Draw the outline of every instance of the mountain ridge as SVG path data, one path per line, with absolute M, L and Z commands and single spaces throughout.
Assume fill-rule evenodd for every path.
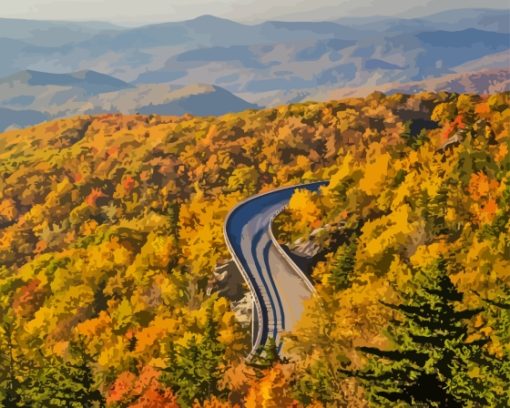
M 7 77 L 0 79 L 0 84 L 16 82 L 34 86 L 46 86 L 50 85 L 61 86 L 74 86 L 86 88 L 90 91 L 94 91 L 91 86 L 96 86 L 95 92 L 99 93 L 129 88 L 134 86 L 110 75 L 103 74 L 93 70 L 84 70 L 68 73 L 51 73 L 27 69 Z
M 54 74 L 30 70 L 25 70 L 6 78 L 0 79 L 0 106 L 7 110 L 0 113 L 0 130 L 13 126 L 23 126 L 32 125 L 48 119 L 79 114 L 115 112 L 129 113 L 142 112 L 146 114 L 181 115 L 187 113 L 198 116 L 218 115 L 257 108 L 256 104 L 250 103 L 216 85 L 197 84 L 184 86 L 156 85 L 152 84 L 135 86 L 113 77 L 88 70 L 65 74 Z M 22 121 L 18 118 L 26 113 L 26 120 Z
M 256 105 L 297 102 L 330 89 L 377 88 L 390 89 L 399 83 L 412 83 L 444 77 L 459 72 L 471 72 L 510 67 L 508 26 L 502 21 L 509 14 L 501 10 L 477 9 L 462 9 L 432 14 L 418 18 L 390 17 L 345 18 L 332 21 L 279 21 L 275 19 L 255 24 L 248 24 L 208 15 L 182 21 L 161 23 L 124 28 L 98 25 L 83 31 L 84 23 L 69 24 L 60 22 L 56 26 L 79 31 L 79 38 L 60 33 L 56 43 L 47 32 L 34 42 L 34 32 L 26 22 L 17 31 L 13 25 L 11 38 L 0 38 L 3 57 L 0 61 L 0 76 L 19 76 L 16 91 L 0 82 L 2 106 L 15 110 L 32 109 L 42 111 L 51 117 L 82 112 L 111 111 L 131 112 L 156 106 L 164 112 L 168 109 L 187 110 L 174 101 L 176 90 L 202 83 L 222 88 L 229 92 L 202 90 L 204 99 L 215 95 L 232 109 L 250 108 Z M 212 99 L 210 108 L 199 110 L 201 114 L 226 111 L 216 107 L 219 101 Z M 472 85 L 478 91 L 484 93 L 487 87 Z M 48 22 L 37 22 L 36 27 L 48 27 Z M 38 92 L 47 87 L 46 93 Z

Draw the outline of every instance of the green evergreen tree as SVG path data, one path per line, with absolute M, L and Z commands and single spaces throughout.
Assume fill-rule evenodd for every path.
M 23 396 L 23 401 L 26 406 L 71 407 L 76 408 L 105 407 L 105 401 L 95 383 L 91 366 L 93 360 L 86 351 L 82 343 L 73 341 L 69 346 L 69 359 L 53 355 L 49 357 L 42 356 L 40 367 L 32 369 L 28 376 L 28 386 Z
M 453 285 L 447 273 L 445 260 L 440 259 L 429 266 L 416 271 L 406 290 L 400 294 L 404 303 L 397 305 L 383 304 L 394 310 L 400 317 L 392 320 L 388 329 L 388 337 L 394 348 L 389 350 L 367 347 L 360 348 L 370 360 L 364 369 L 354 372 L 366 388 L 369 401 L 375 406 L 392 406 L 397 403 L 415 407 L 439 407 L 488 406 L 488 402 L 491 398 L 491 389 L 484 384 L 483 376 L 488 376 L 497 364 L 493 358 L 487 354 L 483 347 L 488 340 L 484 338 L 474 341 L 468 341 L 468 331 L 467 320 L 480 313 L 481 309 L 461 309 L 462 294 Z
M 15 354 L 15 350 L 16 344 L 14 338 L 13 325 L 9 318 L 9 315 L 2 316 L 2 325 L 0 329 L 1 336 L 0 339 L 0 407 L 17 407 L 21 400 L 20 390 L 21 392 L 21 384 L 18 377 L 19 372 L 19 362 Z
M 357 245 L 357 241 L 354 237 L 349 242 L 340 246 L 335 253 L 334 258 L 333 267 L 329 279 L 329 283 L 333 285 L 336 290 L 342 290 L 347 288 L 350 286 L 352 278 L 352 274 L 355 268 Z
M 419 123 L 414 123 L 416 121 L 411 120 L 404 122 L 404 129 L 400 136 L 405 141 L 406 145 L 414 150 L 416 150 L 423 145 L 429 141 L 427 134 L 427 128 L 420 128 Z
M 300 371 L 293 385 L 295 396 L 304 406 L 308 406 L 313 401 L 319 401 L 324 404 L 333 404 L 340 399 L 338 384 L 338 377 L 336 370 L 331 370 L 328 363 L 322 360 L 318 360 L 307 366 L 301 373 Z
M 274 337 L 269 337 L 266 341 L 266 343 L 258 348 L 256 355 L 253 357 L 249 363 L 249 365 L 260 370 L 264 370 L 272 367 L 276 362 L 283 362 L 279 355 L 278 346 Z M 259 372 L 260 376 L 263 375 Z
M 162 382 L 171 387 L 177 395 L 179 403 L 184 407 L 191 406 L 196 399 L 201 402 L 213 395 L 219 396 L 223 394 L 219 389 L 219 383 L 223 376 L 225 368 L 225 363 L 224 359 L 225 347 L 218 339 L 218 324 L 213 318 L 212 303 L 207 312 L 207 322 L 203 332 L 203 336 L 199 341 L 194 334 L 185 346 L 169 343 L 166 365 L 167 365 L 161 378 Z
M 17 334 L 20 330 L 20 326 L 13 311 L 12 304 L 12 296 L 9 294 L 21 286 L 22 282 L 18 279 L 12 276 L 11 272 L 6 268 L 0 265 L 0 280 L 3 284 L 0 287 L 0 407 L 13 407 L 20 406 L 22 394 L 25 387 L 25 377 L 27 372 L 30 368 L 30 363 L 25 357 Z
M 510 406 L 510 308 L 510 287 L 504 283 L 500 282 L 501 293 L 497 296 L 495 300 L 485 300 L 487 307 L 488 324 L 494 329 L 495 335 L 499 340 L 501 348 L 498 358 L 497 363 L 489 376 L 485 378 L 487 385 L 491 387 L 494 391 L 488 400 L 488 406 L 495 407 L 506 407 Z
M 178 203 L 172 203 L 168 205 L 167 214 L 169 219 L 170 229 L 169 231 L 171 235 L 177 238 L 178 238 L 178 231 L 179 217 L 180 207 Z

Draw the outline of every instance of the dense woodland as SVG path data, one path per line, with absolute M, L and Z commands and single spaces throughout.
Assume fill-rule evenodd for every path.
M 412 96 L 373 94 L 366 98 L 293 105 L 214 118 L 103 115 L 74 117 L 0 135 L 0 406 L 11 407 L 286 407 L 390 406 L 395 407 L 510 407 L 510 120 L 509 93 L 486 96 L 423 93 Z M 319 295 L 309 302 L 299 327 L 285 337 L 285 360 L 268 351 L 256 365 L 243 360 L 250 348 L 250 332 L 237 321 L 229 300 L 210 290 L 214 268 L 230 260 L 221 229 L 227 212 L 245 197 L 280 186 L 327 178 L 331 183 L 318 194 L 298 191 L 276 223 L 277 237 L 287 243 L 313 239 L 320 248 L 311 276 Z

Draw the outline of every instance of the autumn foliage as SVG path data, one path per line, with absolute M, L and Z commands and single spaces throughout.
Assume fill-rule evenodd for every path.
M 104 115 L 71 118 L 0 134 L 0 406 L 223 407 L 366 406 L 377 399 L 370 383 L 355 376 L 381 363 L 362 350 L 395 350 L 389 332 L 396 320 L 412 325 L 388 305 L 407 305 L 401 294 L 420 289 L 415 276 L 439 259 L 445 260 L 443 272 L 462 296 L 457 305 L 479 311 L 461 321 L 469 339 L 458 339 L 459 346 L 483 339 L 480 354 L 499 363 L 490 371 L 462 362 L 457 368 L 465 384 L 451 383 L 452 395 L 470 382 L 487 384 L 482 395 L 487 406 L 508 406 L 510 303 L 510 156 L 510 113 L 508 93 L 486 96 L 423 93 L 411 96 L 374 94 L 364 99 L 293 105 L 214 118 Z M 265 368 L 250 368 L 243 359 L 250 348 L 250 324 L 244 324 L 232 300 L 221 296 L 210 283 L 216 267 L 230 259 L 223 238 L 223 223 L 229 210 L 247 196 L 284 185 L 327 179 L 331 182 L 317 194 L 299 190 L 291 199 L 288 210 L 277 219 L 275 233 L 285 243 L 314 241 L 320 252 L 312 260 L 311 274 L 319 296 L 307 304 L 304 318 L 284 342 L 289 361 L 269 362 Z M 66 134 L 84 130 L 81 138 L 60 144 Z

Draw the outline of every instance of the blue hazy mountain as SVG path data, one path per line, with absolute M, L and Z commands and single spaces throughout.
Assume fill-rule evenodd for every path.
M 222 86 L 232 92 L 262 92 L 326 86 L 361 86 L 376 79 L 380 83 L 414 81 L 454 73 L 456 67 L 471 61 L 509 50 L 510 43 L 508 34 L 472 29 L 459 31 L 426 31 L 413 34 L 391 34 L 386 36 L 376 35 L 357 40 L 337 39 L 293 42 L 265 45 L 250 45 L 202 48 L 186 51 L 168 59 L 164 67 L 157 70 L 142 73 L 136 81 L 141 83 L 170 82 L 182 84 L 204 81 Z
M 123 50 L 142 49 L 158 47 L 180 47 L 191 48 L 209 46 L 230 46 L 242 44 L 271 44 L 284 42 L 336 37 L 352 39 L 363 36 L 364 32 L 332 22 L 313 22 L 309 23 L 289 22 L 269 22 L 253 25 L 242 24 L 221 18 L 205 15 L 192 20 L 151 25 L 120 31 L 110 31 L 98 34 L 85 41 L 72 45 L 74 47 L 96 53 L 100 50 Z M 62 48 L 63 52 L 67 47 Z
M 107 92 L 116 91 L 133 87 L 132 85 L 111 76 L 105 75 L 91 70 L 87 70 L 71 73 L 60 74 L 41 72 L 30 70 L 26 70 L 0 80 L 0 84 L 10 83 L 14 86 L 21 84 L 25 85 L 41 87 L 50 86 L 57 86 L 78 88 L 91 95 Z
M 48 116 L 40 112 L 32 110 L 16 110 L 0 107 L 0 132 L 10 127 L 15 128 L 20 128 L 40 123 L 48 119 Z
M 440 26 L 447 27 L 451 30 L 458 30 L 470 28 L 506 33 L 510 33 L 510 10 L 478 9 L 462 9 L 456 10 L 445 11 L 431 15 L 425 17 L 425 20 L 438 25 L 435 28 L 439 28 Z
M 382 44 L 391 44 L 393 40 L 402 43 L 402 36 L 409 36 L 403 57 L 411 59 L 429 53 L 429 48 L 441 48 L 437 42 L 416 41 L 420 33 L 427 32 L 431 37 L 436 30 L 438 38 L 444 35 L 444 31 L 466 34 L 465 29 L 476 29 L 464 39 L 468 42 L 477 36 L 488 36 L 484 32 L 508 34 L 508 12 L 501 10 L 468 10 L 444 12 L 416 19 L 376 17 L 372 18 L 349 18 L 325 22 L 269 22 L 253 25 L 242 24 L 213 16 L 203 16 L 189 21 L 165 23 L 132 28 L 123 28 L 102 24 L 50 22 L 29 22 L 22 20 L 0 20 L 0 47 L 3 54 L 0 60 L 0 75 L 4 76 L 26 69 L 49 72 L 70 72 L 84 70 L 97 70 L 129 82 L 138 80 L 146 83 L 147 77 L 162 82 L 179 80 L 182 84 L 188 77 L 188 72 L 176 68 L 166 69 L 179 56 L 178 67 L 188 57 L 196 60 L 196 54 L 213 53 L 221 54 L 222 62 L 234 61 L 238 52 L 237 60 L 240 67 L 236 74 L 242 76 L 244 67 L 264 69 L 268 64 L 281 65 L 285 55 L 266 55 L 270 60 L 258 60 L 247 47 L 258 47 L 258 54 L 264 53 L 263 47 L 293 49 L 294 63 L 324 59 L 322 68 L 319 63 L 310 68 L 320 77 L 322 71 L 333 69 L 330 59 L 337 60 L 352 50 L 343 51 L 344 44 L 350 44 L 354 52 L 364 59 L 369 49 L 381 49 Z M 496 44 L 484 40 L 483 50 L 470 55 L 488 55 Z M 399 61 L 386 61 L 383 55 L 368 55 L 368 59 L 377 59 L 399 66 L 406 65 Z M 58 41 L 44 41 L 47 36 L 55 37 Z M 439 68 L 437 74 L 447 74 L 448 70 Z M 212 82 L 206 75 L 199 82 Z M 297 78 L 303 78 L 299 72 L 293 72 Z M 329 48 L 336 48 L 333 53 L 329 55 Z M 289 70 L 283 67 L 275 71 Z M 430 68 L 420 71 L 431 72 Z M 412 49 L 412 44 L 419 48 Z
M 220 87 L 207 85 L 172 86 L 163 84 L 141 85 L 135 86 L 110 76 L 91 71 L 63 74 L 54 74 L 27 70 L 0 80 L 0 131 L 6 128 L 32 125 L 51 118 L 82 114 L 114 112 L 171 115 L 181 115 L 185 113 L 202 116 L 215 115 L 241 111 L 258 107 L 254 104 L 249 103 Z
M 450 10 L 425 16 L 420 18 L 406 18 L 379 16 L 363 17 L 346 17 L 336 20 L 337 23 L 356 28 L 360 30 L 370 30 L 380 32 L 405 32 L 410 33 L 419 31 L 434 30 L 439 30 L 458 31 L 473 28 L 481 30 L 505 33 L 510 33 L 510 11 L 506 10 L 484 9 L 460 9 L 458 10 Z
M 388 84 L 408 83 L 487 69 L 497 70 L 510 68 L 509 10 L 462 9 L 438 13 L 418 18 L 384 17 L 379 16 L 335 19 L 321 22 L 286 22 L 272 21 L 250 25 L 211 16 L 204 16 L 191 20 L 125 28 L 108 24 L 33 21 L 0 19 L 0 77 L 9 77 L 0 81 L 0 106 L 10 109 L 38 111 L 51 116 L 88 112 L 148 110 L 173 113 L 189 111 L 204 114 L 224 113 L 241 107 L 298 101 L 307 96 L 321 94 L 327 89 L 366 87 L 376 88 Z M 201 87 L 198 99 L 190 96 L 177 102 L 176 92 L 199 83 L 210 84 L 208 91 Z M 225 108 L 204 110 L 198 105 L 207 99 L 211 103 L 224 104 Z
M 7 38 L 21 40 L 36 46 L 40 46 L 55 47 L 74 42 L 84 41 L 100 32 L 119 29 L 121 28 L 110 23 L 92 22 L 74 22 L 46 21 L 15 19 L 10 19 L 0 18 L 0 38 Z
M 238 47 L 229 51 L 241 53 L 238 58 L 243 65 L 248 60 L 243 53 L 246 46 L 270 46 L 292 44 L 295 49 L 305 44 L 315 43 L 315 49 L 296 50 L 297 61 L 312 60 L 315 54 L 322 56 L 327 53 L 327 47 L 337 41 L 364 43 L 362 53 L 369 47 L 376 47 L 398 35 L 414 37 L 421 32 L 433 32 L 454 31 L 461 32 L 467 29 L 476 29 L 475 36 L 483 32 L 508 33 L 508 12 L 501 10 L 454 10 L 416 19 L 376 17 L 372 18 L 349 18 L 328 22 L 269 22 L 253 25 L 247 25 L 211 16 L 203 16 L 189 21 L 158 24 L 132 28 L 120 28 L 115 26 L 85 23 L 35 22 L 0 19 L 0 46 L 4 55 L 0 62 L 0 75 L 4 76 L 25 69 L 50 72 L 61 71 L 98 70 L 130 82 L 145 74 L 160 70 L 179 54 L 210 48 L 212 52 L 224 52 L 225 47 Z M 164 80 L 182 79 L 185 75 L 176 69 L 164 76 Z M 43 40 L 46 36 L 56 37 L 57 42 Z M 370 58 L 383 59 L 378 55 Z M 247 63 L 255 64 L 253 58 Z M 278 57 L 273 64 L 279 64 Z M 207 77 L 201 82 L 209 82 Z M 331 58 L 339 58 L 336 54 Z M 489 43 L 486 48 L 490 51 Z
M 188 113 L 199 116 L 221 115 L 227 113 L 236 112 L 240 112 L 244 110 L 257 108 L 257 105 L 249 103 L 222 88 L 216 86 L 198 85 L 194 87 L 187 87 L 180 90 L 180 95 L 174 99 L 164 103 L 158 104 L 151 104 L 138 108 L 137 111 L 142 114 L 177 115 Z

